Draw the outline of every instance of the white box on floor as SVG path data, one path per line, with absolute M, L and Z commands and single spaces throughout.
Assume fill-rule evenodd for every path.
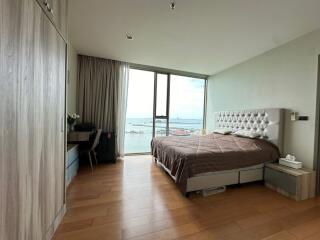
M 221 193 L 226 191 L 226 186 L 219 186 L 221 187 L 216 187 L 202 190 L 202 195 L 205 197 L 216 194 Z

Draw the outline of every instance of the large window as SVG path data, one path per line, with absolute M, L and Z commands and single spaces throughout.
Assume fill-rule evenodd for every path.
M 150 143 L 153 137 L 157 137 L 170 135 L 179 136 L 186 136 L 199 133 L 204 127 L 203 119 L 205 104 L 205 80 L 181 76 L 134 69 L 130 69 L 128 95 L 125 143 L 125 153 L 145 153 L 150 152 Z
M 170 135 L 182 136 L 186 136 L 194 134 L 198 134 L 203 128 L 204 104 L 204 97 L 205 81 L 202 79 L 197 79 L 193 78 L 174 75 L 171 75 L 170 88 L 170 106 L 169 131 Z

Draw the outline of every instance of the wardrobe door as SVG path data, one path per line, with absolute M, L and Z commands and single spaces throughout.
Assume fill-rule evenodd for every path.
M 34 0 L 0 0 L 0 112 L 0 240 L 40 240 L 45 238 L 51 230 L 55 219 L 59 211 L 63 210 L 64 192 L 64 131 L 61 120 L 64 115 L 65 49 L 65 43 Z
M 0 172 L 0 240 L 42 239 L 44 233 L 41 222 L 39 186 L 40 178 L 40 170 L 42 147 L 43 126 L 42 102 L 44 97 L 43 90 L 41 51 L 41 41 L 40 30 L 42 25 L 41 20 L 42 12 L 38 5 L 32 0 L 0 0 L 0 9 L 1 13 L 0 24 L 0 64 L 1 68 L 0 91 L 0 130 Z
M 20 11 L 15 2 L 10 0 L 0 0 L 0 88 L 0 163 L 0 239 L 18 239 L 19 215 L 18 199 L 19 191 L 19 180 L 17 172 L 18 164 L 17 160 L 18 156 L 17 149 L 17 136 L 18 132 L 16 127 L 18 122 L 17 116 L 18 108 L 17 102 L 18 92 L 18 67 L 17 63 L 18 55 L 19 37 L 20 35 L 18 30 L 20 22 L 17 15 Z M 13 19 L 11 16 L 15 16 Z
M 65 112 L 64 108 L 65 104 L 65 84 L 66 44 L 47 17 L 43 18 L 42 43 L 42 47 L 44 96 L 43 103 L 44 123 L 43 146 L 43 151 L 40 169 L 40 183 L 41 203 L 42 221 L 44 229 L 48 230 L 50 226 L 63 207 L 64 201 L 64 144 L 64 120 Z

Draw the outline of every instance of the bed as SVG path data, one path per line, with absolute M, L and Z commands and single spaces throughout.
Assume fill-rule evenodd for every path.
M 230 111 L 218 112 L 214 114 L 214 128 L 227 128 L 233 131 L 242 130 L 249 130 L 253 132 L 257 132 L 261 134 L 261 138 L 253 139 L 235 136 L 236 135 L 225 135 L 212 133 L 207 135 L 199 136 L 178 137 L 174 136 L 154 138 L 151 143 L 152 154 L 157 163 L 173 178 L 182 194 L 187 195 L 189 192 L 211 188 L 255 181 L 263 180 L 264 164 L 268 162 L 273 162 L 278 159 L 282 151 L 283 127 L 283 109 L 277 109 L 261 109 L 237 111 Z

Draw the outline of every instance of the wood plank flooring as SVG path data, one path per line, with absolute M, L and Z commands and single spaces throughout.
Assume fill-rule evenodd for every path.
M 67 197 L 68 209 L 62 223 L 57 230 L 54 240 L 86 240 L 127 239 L 132 240 L 145 239 L 228 240 L 311 240 L 320 239 L 320 197 L 300 202 L 296 202 L 280 195 L 266 188 L 260 184 L 250 184 L 234 188 L 230 188 L 224 193 L 208 197 L 192 194 L 187 198 L 182 196 L 172 181 L 152 160 L 150 156 L 128 157 L 114 165 L 101 165 L 95 168 L 92 176 L 90 169 L 82 169 L 69 188 Z

